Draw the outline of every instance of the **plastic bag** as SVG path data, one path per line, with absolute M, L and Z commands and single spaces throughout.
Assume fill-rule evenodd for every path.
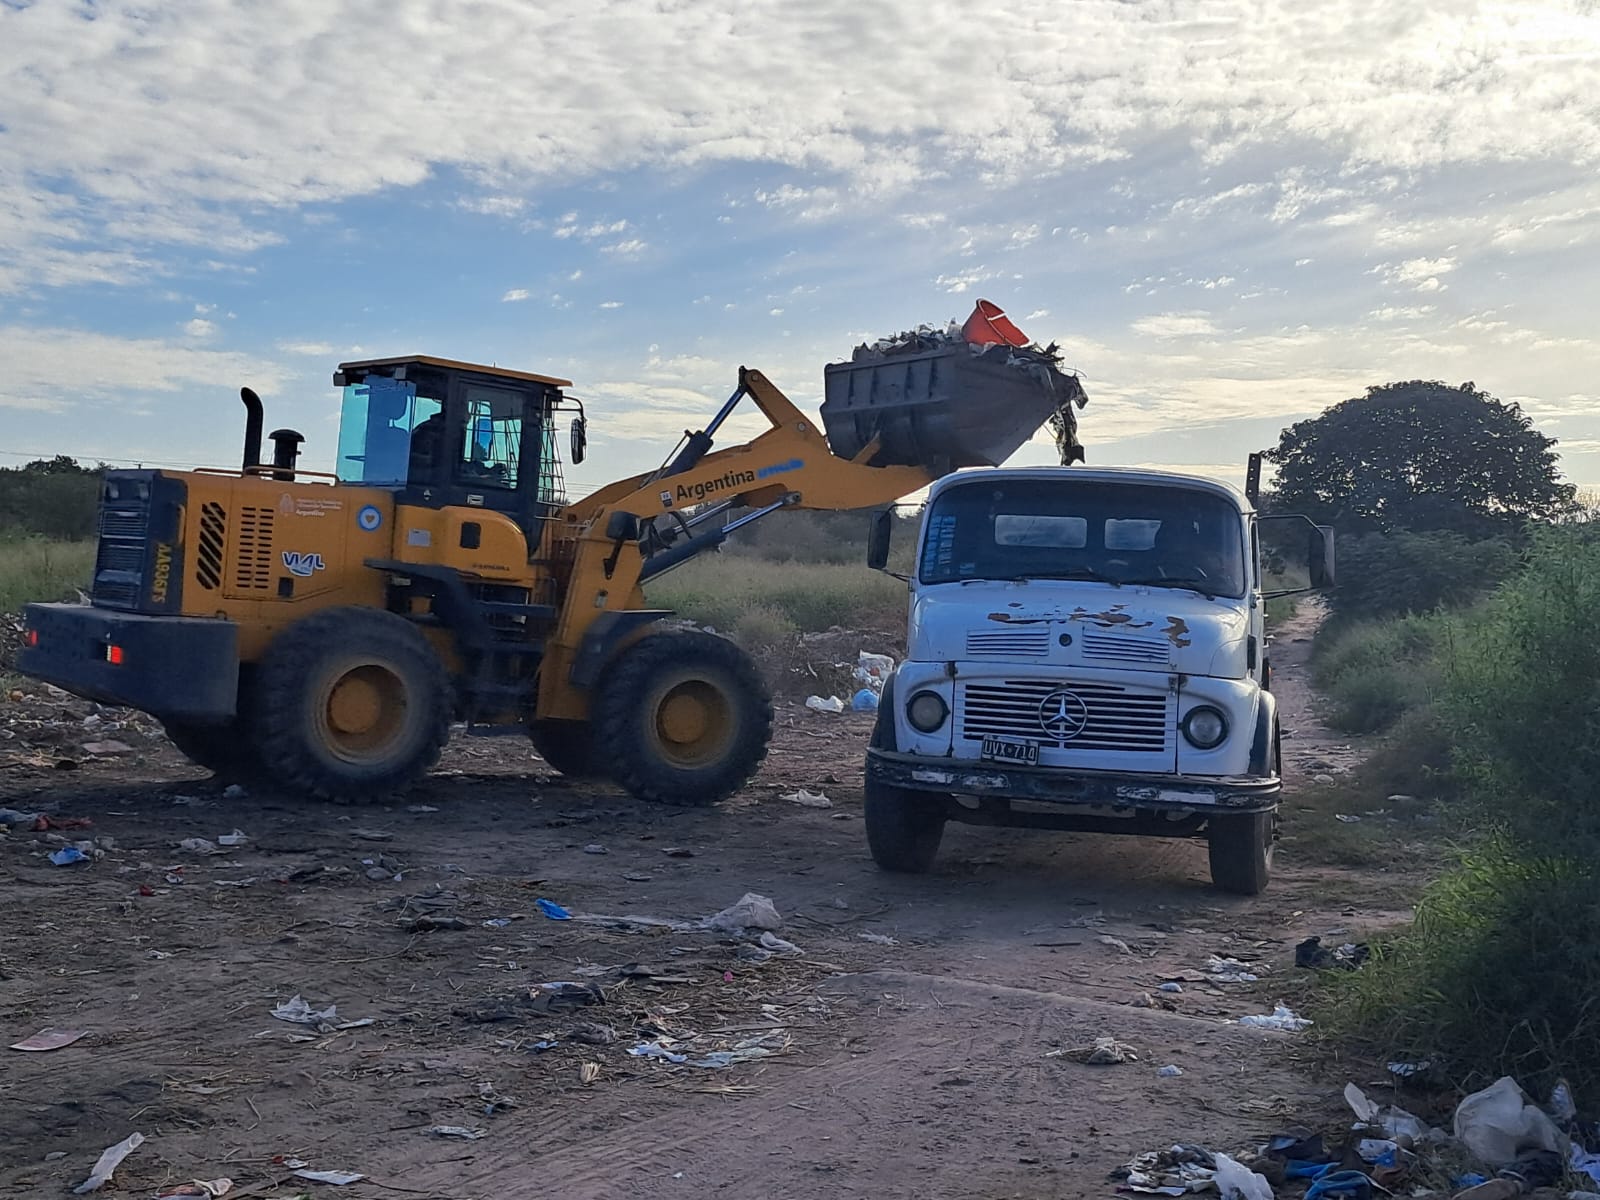
M 861 712 L 868 712 L 875 711 L 879 706 L 879 694 L 870 687 L 860 689 L 852 698 L 851 707 L 852 711 Z
M 843 712 L 845 707 L 844 702 L 837 697 L 824 698 L 813 694 L 806 699 L 805 705 L 808 709 L 822 713 L 838 714 Z
M 1221 1152 L 1215 1154 L 1215 1181 L 1223 1200 L 1274 1200 L 1274 1194 L 1270 1184 L 1265 1177 L 1245 1167 Z
M 1523 1149 L 1542 1149 L 1565 1155 L 1568 1142 L 1550 1118 L 1530 1102 L 1518 1084 L 1507 1075 L 1484 1089 L 1465 1098 L 1457 1108 L 1454 1118 L 1454 1135 L 1482 1162 L 1498 1168 L 1512 1163 Z

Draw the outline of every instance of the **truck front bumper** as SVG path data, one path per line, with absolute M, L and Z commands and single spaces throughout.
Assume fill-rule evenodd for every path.
M 868 748 L 866 769 L 868 780 L 904 789 L 999 800 L 1016 800 L 1073 807 L 1125 809 L 1176 814 L 1237 813 L 1268 811 L 1275 809 L 1282 784 L 1277 776 L 1206 777 L 1202 778 L 1017 766 L 926 757 Z
M 136 708 L 157 716 L 205 722 L 222 722 L 235 716 L 238 687 L 237 625 L 230 621 L 206 618 L 149 616 L 72 604 L 33 604 L 26 607 L 24 645 L 16 664 L 22 673 L 99 703 Z

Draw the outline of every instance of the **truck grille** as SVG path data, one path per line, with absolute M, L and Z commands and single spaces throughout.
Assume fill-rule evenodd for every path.
M 99 521 L 99 538 L 91 599 L 97 606 L 130 609 L 138 608 L 143 597 L 143 573 L 149 538 L 150 507 L 148 502 L 119 502 L 103 501 Z
M 982 658 L 1039 657 L 1047 655 L 1049 650 L 1050 632 L 1048 626 L 1041 626 L 1030 628 L 981 630 L 968 632 L 966 636 L 966 653 L 968 658 Z
M 1136 663 L 1166 666 L 1170 663 L 1171 644 L 1164 638 L 1150 638 L 1089 633 L 1084 633 L 1081 640 L 1084 659 L 1130 664 Z
M 994 684 L 965 684 L 960 689 L 962 737 L 978 741 L 988 735 L 1037 741 L 1041 746 L 1084 751 L 1162 752 L 1170 748 L 1173 725 L 1168 692 L 1133 688 L 1113 684 L 1044 680 L 1008 680 Z M 1041 721 L 1041 704 L 1060 689 L 1073 693 L 1087 710 L 1087 721 L 1077 735 L 1061 739 L 1046 730 Z

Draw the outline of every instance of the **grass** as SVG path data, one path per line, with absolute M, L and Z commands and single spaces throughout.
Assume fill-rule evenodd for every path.
M 1394 726 L 1406 713 L 1425 706 L 1437 682 L 1436 652 L 1450 632 L 1446 618 L 1439 616 L 1410 616 L 1341 625 L 1320 635 L 1312 660 L 1312 679 L 1329 703 L 1326 719 L 1331 727 L 1347 733 L 1381 732 Z
M 852 628 L 897 627 L 906 620 L 906 584 L 857 564 L 809 564 L 766 561 L 747 556 L 705 555 L 672 572 L 646 588 L 649 602 L 721 631 L 732 631 L 741 624 L 774 627 L 786 622 L 799 632 L 818 632 L 838 625 Z
M 28 603 L 71 600 L 79 588 L 87 589 L 92 574 L 95 551 L 95 542 L 53 542 L 35 539 L 0 541 L 0 613 L 17 613 Z

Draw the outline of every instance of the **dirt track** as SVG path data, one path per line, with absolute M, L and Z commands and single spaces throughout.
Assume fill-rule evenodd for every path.
M 135 750 L 67 774 L 15 762 L 0 778 L 0 805 L 93 819 L 87 834 L 115 842 L 94 864 L 52 867 L 50 834 L 16 832 L 0 845 L 9 916 L 0 949 L 0 1029 L 7 1044 L 45 1027 L 89 1029 L 89 1037 L 53 1053 L 0 1052 L 0 1191 L 9 1196 L 54 1196 L 84 1179 L 100 1150 L 137 1130 L 149 1139 L 118 1172 L 119 1195 L 150 1196 L 171 1181 L 232 1176 L 236 1195 L 503 1197 L 1061 1197 L 1112 1194 L 1106 1173 L 1139 1151 L 1186 1139 L 1232 1150 L 1301 1114 L 1328 1111 L 1330 1093 L 1293 1069 L 1292 1038 L 1224 1023 L 1264 1004 L 1253 988 L 1206 978 L 1209 955 L 1260 962 L 1259 974 L 1291 973 L 1292 945 L 1308 934 L 1388 922 L 1394 913 L 1360 904 L 1367 880 L 1295 863 L 1291 803 L 1275 886 L 1256 902 L 1222 897 L 1207 886 L 1203 845 L 951 827 L 934 874 L 910 879 L 878 874 L 865 852 L 859 771 L 868 718 L 820 716 L 787 704 L 769 765 L 748 791 L 712 811 L 669 811 L 547 775 L 521 739 L 459 739 L 436 774 L 401 806 L 353 810 L 262 794 L 234 800 L 160 741 L 119 733 Z M 751 891 L 771 897 L 803 955 L 756 962 L 749 941 L 701 931 L 546 919 L 533 902 L 544 896 L 581 915 L 636 915 L 692 923 Z M 1288 626 L 1275 643 L 1292 788 L 1298 764 L 1350 758 L 1315 725 L 1301 680 L 1304 627 Z M 759 1038 L 770 1056 L 722 1070 L 629 1057 L 626 1047 L 667 1037 L 692 1058 Z M 569 1011 L 537 1012 L 529 989 L 553 980 L 602 985 L 607 1003 Z M 294 995 L 368 1025 L 327 1033 L 273 1019 L 269 1010 Z M 1110 1034 L 1135 1048 L 1140 1062 L 1096 1067 L 1045 1055 Z M 283 1158 L 370 1176 L 346 1188 L 296 1183 Z M 240 830 L 250 841 L 224 854 L 197 857 L 176 843 Z M 804 808 L 779 798 L 799 786 L 828 794 L 833 808 Z M 402 926 L 413 916 L 458 917 L 466 928 L 422 932 Z M 484 1129 L 472 1142 L 425 1133 L 434 1124 Z M 575 1043 L 585 1024 L 610 1027 L 613 1044 Z M 516 1106 L 486 1116 L 484 1094 L 514 1099 Z M 1133 1005 L 1146 992 L 1174 1009 Z

